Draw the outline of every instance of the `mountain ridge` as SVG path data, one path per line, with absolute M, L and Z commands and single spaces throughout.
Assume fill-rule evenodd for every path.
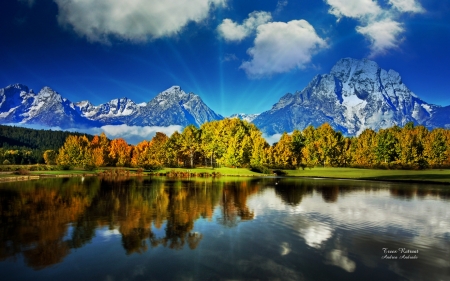
M 291 132 L 295 129 L 302 130 L 311 124 L 316 127 L 326 122 L 346 135 L 357 135 L 367 128 L 377 130 L 395 125 L 402 126 L 411 121 L 429 128 L 443 127 L 450 128 L 450 106 L 441 106 L 428 103 L 421 99 L 404 84 L 399 73 L 394 70 L 383 70 L 376 62 L 366 59 L 342 58 L 332 67 L 329 73 L 316 75 L 302 90 L 285 94 L 268 110 L 259 114 L 247 114 L 243 113 L 233 114 L 228 118 L 239 118 L 253 123 L 266 135 L 280 134 L 284 132 Z M 152 126 L 188 125 L 193 124 L 200 127 L 203 123 L 224 118 L 206 105 L 198 95 L 184 92 L 180 86 L 173 86 L 161 92 L 148 102 L 138 104 L 126 97 L 116 98 L 99 105 L 94 105 L 88 100 L 71 102 L 49 87 L 42 88 L 37 94 L 23 84 L 12 84 L 0 90 L 0 123 L 38 124 L 51 127 L 70 128 L 80 128 L 100 127 L 106 125 Z
M 290 132 L 296 129 L 302 130 L 310 125 L 317 126 L 327 122 L 335 129 L 342 131 L 345 135 L 357 135 L 367 128 L 377 130 L 395 125 L 402 126 L 411 121 L 417 124 L 422 124 L 430 128 L 439 127 L 450 127 L 450 122 L 445 117 L 450 113 L 449 109 L 440 106 L 427 103 L 421 99 L 403 84 L 400 74 L 393 70 L 386 71 L 380 68 L 376 62 L 366 59 L 359 60 L 350 58 L 343 58 L 334 65 L 329 74 L 317 74 L 303 90 L 284 95 L 271 109 L 260 114 L 253 122 L 258 127 L 264 132 L 271 135 L 277 133 Z M 442 117 L 436 117 L 438 113 Z
M 49 87 L 44 87 L 36 94 L 26 86 L 22 84 L 12 84 L 0 90 L 0 123 L 36 124 L 52 127 L 59 127 L 63 129 L 82 127 L 80 128 L 99 127 L 105 125 L 117 125 L 160 126 L 178 125 L 185 126 L 192 124 L 199 126 L 205 122 L 223 119 L 221 115 L 217 114 L 206 105 L 199 96 L 192 93 L 187 94 L 178 86 L 173 86 L 158 94 L 155 98 L 144 104 L 138 104 L 126 97 L 113 99 L 108 102 L 98 105 L 94 105 L 89 101 L 71 102 Z

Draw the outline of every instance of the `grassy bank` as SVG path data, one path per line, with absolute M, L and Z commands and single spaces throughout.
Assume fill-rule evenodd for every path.
M 398 181 L 431 182 L 437 182 L 450 183 L 450 169 L 414 170 L 388 170 L 368 169 L 348 168 L 314 167 L 316 168 L 301 170 L 284 170 L 287 176 L 298 177 L 315 177 L 328 178 L 349 179 L 372 180 Z M 246 177 L 265 176 L 264 174 L 253 172 L 245 168 L 230 168 L 224 167 L 222 168 L 196 168 L 192 169 L 184 168 L 165 168 L 156 172 L 158 174 L 165 174 L 172 171 L 187 173 L 201 174 L 203 173 L 212 174 L 213 172 L 218 173 L 222 176 L 231 176 Z M 101 168 L 95 171 L 86 171 L 77 169 L 71 170 L 63 170 L 31 171 L 25 175 L 1 172 L 0 177 L 19 177 L 28 175 L 33 176 L 37 175 L 60 176 L 68 175 L 75 176 L 80 176 L 84 174 L 94 175 L 104 173 L 104 171 L 116 171 L 116 168 L 106 168 Z M 125 172 L 130 176 L 137 175 L 137 168 L 120 168 L 121 172 Z M 144 176 L 151 174 L 151 171 L 145 171 L 141 174 Z
M 450 170 L 446 169 L 415 170 L 390 170 L 368 169 L 346 168 L 317 167 L 312 169 L 298 170 L 286 170 L 287 176 L 314 177 L 339 178 L 354 179 L 377 180 L 410 181 L 419 181 L 442 182 L 450 183 Z
M 219 173 L 224 176 L 264 176 L 263 174 L 250 171 L 249 169 L 243 168 L 231 168 L 224 167 L 220 168 L 196 168 L 192 169 L 186 168 L 165 168 L 156 172 L 161 173 L 166 173 L 172 171 L 181 172 L 185 172 L 189 171 L 191 173 L 208 173 L 210 174 L 214 172 Z

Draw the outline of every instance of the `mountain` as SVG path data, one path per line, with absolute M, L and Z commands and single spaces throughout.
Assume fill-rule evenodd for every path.
M 114 99 L 104 104 L 96 106 L 92 105 L 89 101 L 83 101 L 72 104 L 72 107 L 77 110 L 80 115 L 85 118 L 92 121 L 96 121 L 103 125 L 113 125 L 126 124 L 137 115 L 140 113 L 140 107 L 143 106 L 137 104 L 128 98 L 124 97 L 119 99 Z
M 192 124 L 199 126 L 205 122 L 223 119 L 221 115 L 217 114 L 206 105 L 199 96 L 192 93 L 187 94 L 178 86 L 174 86 L 160 93 L 148 103 L 138 104 L 127 98 L 114 99 L 106 103 L 95 106 L 86 100 L 74 103 L 64 98 L 58 93 L 48 87 L 44 87 L 37 95 L 26 86 L 21 84 L 14 84 L 0 90 L 0 123 L 12 123 L 33 124 L 52 127 L 69 128 L 80 128 L 99 127 L 103 125 L 117 125 L 121 124 L 143 126 L 161 126 L 178 125 L 185 126 Z
M 259 114 L 248 114 L 242 113 L 238 113 L 230 116 L 229 118 L 237 118 L 241 120 L 244 120 L 248 122 L 252 122 L 255 118 L 259 116 Z
M 36 94 L 26 86 L 19 84 L 15 84 L 0 90 L 0 123 L 18 123 L 42 125 L 53 127 L 69 128 L 72 127 L 94 127 L 96 123 L 81 117 L 75 109 L 71 106 L 71 102 L 64 98 L 58 93 L 54 91 L 49 87 L 45 87 Z
M 430 128 L 439 127 L 450 127 L 450 107 L 443 107 L 426 103 L 416 95 L 403 83 L 400 74 L 393 70 L 387 71 L 381 68 L 374 62 L 367 59 L 358 60 L 350 58 L 345 58 L 338 61 L 331 70 L 329 74 L 316 75 L 304 89 L 293 94 L 289 93 L 285 95 L 268 111 L 262 113 L 252 122 L 264 132 L 269 135 L 277 133 L 290 132 L 296 129 L 302 130 L 311 124 L 316 127 L 326 122 L 336 129 L 347 135 L 357 135 L 367 128 L 377 130 L 395 125 L 403 126 L 408 122 L 412 121 L 416 124 L 422 124 Z
M 146 105 L 140 108 L 140 113 L 133 117 L 127 125 L 152 126 L 162 126 L 177 125 L 186 126 L 190 124 L 193 124 L 199 127 L 203 123 L 215 120 L 220 120 L 224 118 L 221 115 L 217 114 L 206 105 L 199 96 L 192 93 L 187 94 L 178 86 L 173 86 L 159 94 Z

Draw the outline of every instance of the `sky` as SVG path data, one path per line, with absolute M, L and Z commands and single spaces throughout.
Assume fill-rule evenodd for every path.
M 416 94 L 428 103 L 450 106 L 450 0 L 271 0 L 261 1 L 237 0 L 1 0 L 0 8 L 0 88 L 16 83 L 25 84 L 36 92 L 47 85 L 73 102 L 88 100 L 97 105 L 115 98 L 128 97 L 137 103 L 148 102 L 159 93 L 176 84 L 185 91 L 198 94 L 211 109 L 224 116 L 242 112 L 252 114 L 269 110 L 284 94 L 302 90 L 315 75 L 327 73 L 340 58 L 372 59 L 386 70 L 393 69 L 400 73 L 405 84 Z

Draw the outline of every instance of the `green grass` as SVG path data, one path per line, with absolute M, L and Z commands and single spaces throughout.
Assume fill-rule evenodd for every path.
M 264 174 L 253 172 L 246 168 L 231 168 L 223 167 L 221 168 L 191 168 L 193 169 L 187 168 L 165 168 L 161 170 L 156 171 L 156 172 L 161 173 L 166 173 L 170 171 L 178 171 L 185 172 L 189 170 L 192 173 L 209 173 L 218 172 L 222 175 L 233 175 L 242 176 L 246 175 L 253 176 L 260 176 Z
M 347 168 L 317 167 L 311 169 L 285 170 L 287 176 L 302 177 L 320 177 L 327 178 L 358 179 L 371 180 L 414 181 L 439 182 L 450 183 L 450 169 L 411 170 L 391 170 L 369 169 Z M 164 168 L 155 172 L 162 173 L 166 173 L 173 170 L 184 172 L 188 170 L 192 173 L 207 173 L 218 172 L 222 175 L 247 176 L 265 176 L 260 173 L 253 172 L 246 168 L 229 168 L 225 167 L 212 169 L 207 167 L 201 168 Z M 70 170 L 44 171 L 31 171 L 29 175 L 34 175 L 45 174 L 49 175 L 80 174 L 89 174 L 100 173 L 106 170 L 115 169 L 117 168 L 102 167 L 94 171 L 87 171 L 78 169 Z M 137 168 L 119 168 L 128 171 L 132 174 L 136 172 Z M 12 174 L 4 174 L 0 173 L 0 177 L 20 176 Z M 150 171 L 145 171 L 144 174 L 146 174 Z
M 53 175 L 80 174 L 86 174 L 84 173 L 91 174 L 96 173 L 96 171 L 75 170 L 64 170 L 48 171 L 42 170 L 44 171 L 30 171 L 30 175 L 41 175 L 39 174 Z
M 316 168 L 301 170 L 286 170 L 288 176 L 317 177 L 341 178 L 358 179 L 392 180 L 413 181 L 423 181 L 446 182 L 450 183 L 450 170 L 446 169 L 416 170 L 390 170 L 368 169 L 348 168 L 314 167 Z

